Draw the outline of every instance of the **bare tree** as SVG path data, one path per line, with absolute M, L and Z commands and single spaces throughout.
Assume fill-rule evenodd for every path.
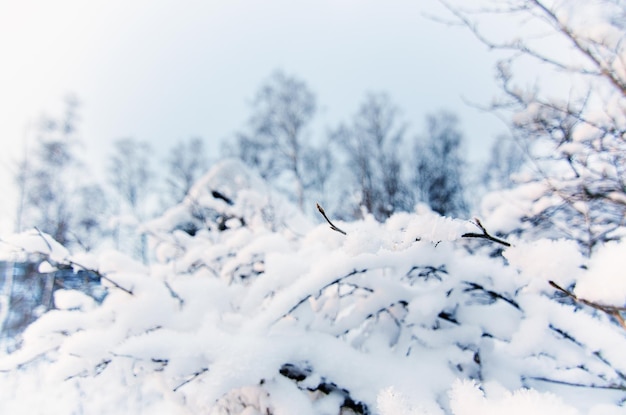
M 133 138 L 126 138 L 115 141 L 114 150 L 109 160 L 109 174 L 110 182 L 117 196 L 115 234 L 116 244 L 118 248 L 128 242 L 137 255 L 147 262 L 147 249 L 145 237 L 137 235 L 136 226 L 148 217 L 147 202 L 149 196 L 154 176 L 150 161 L 151 148 L 147 142 L 137 140 Z
M 331 149 L 331 144 L 327 141 L 316 147 L 310 147 L 305 154 L 303 161 L 303 166 L 306 173 L 304 176 L 304 187 L 311 195 L 314 200 L 324 203 L 328 200 L 329 184 L 335 170 L 336 159 Z
M 549 2 L 541 0 L 491 2 L 492 6 L 475 12 L 442 1 L 459 21 L 489 48 L 501 51 L 506 55 L 497 65 L 497 79 L 504 96 L 490 108 L 509 122 L 514 137 L 528 150 L 534 173 L 526 182 L 543 187 L 543 192 L 535 197 L 520 220 L 526 230 L 549 232 L 554 236 L 565 237 L 577 240 L 583 251 L 590 255 L 597 243 L 622 238 L 626 214 L 626 111 L 622 103 L 626 97 L 626 46 L 625 3 L 620 0 L 602 0 L 595 2 Z M 541 63 L 541 75 L 565 84 L 565 88 L 554 89 L 538 84 L 532 89 L 521 87 L 519 64 L 531 61 Z M 480 25 L 491 16 L 497 16 L 499 20 L 509 19 L 510 26 L 517 24 L 521 33 L 500 33 L 493 37 Z M 529 70 L 526 64 L 524 74 Z
M 294 77 L 288 76 L 279 71 L 273 74 L 258 92 L 253 102 L 253 114 L 249 121 L 249 131 L 238 135 L 234 153 L 248 164 L 258 169 L 261 175 L 268 180 L 277 180 L 285 173 L 289 174 L 289 180 L 296 188 L 292 190 L 299 207 L 303 210 L 305 197 L 306 178 L 305 160 L 311 149 L 310 138 L 307 134 L 307 129 L 316 111 L 316 100 L 306 83 Z
M 507 135 L 499 135 L 494 142 L 491 148 L 490 156 L 485 166 L 481 176 L 482 183 L 487 189 L 492 190 L 504 189 L 513 187 L 516 183 L 513 176 L 518 173 L 526 161 L 526 151 L 511 137 Z
M 412 204 L 409 191 L 403 178 L 402 165 L 400 160 L 399 151 L 403 143 L 405 131 L 405 126 L 400 124 L 398 118 L 398 109 L 392 104 L 388 95 L 381 93 L 377 94 L 368 94 L 353 119 L 351 125 L 342 125 L 330 134 L 332 139 L 343 151 L 347 161 L 348 168 L 360 197 L 359 205 L 375 216 L 377 220 L 383 221 L 396 211 L 410 209 Z
M 463 177 L 465 164 L 461 151 L 463 136 L 459 129 L 457 116 L 450 112 L 442 111 L 436 114 L 427 116 L 427 124 L 426 133 L 416 141 L 414 153 L 415 167 L 413 181 L 417 199 L 429 205 L 434 211 L 444 215 L 460 217 L 467 214 L 468 209 L 464 193 Z
M 199 138 L 191 138 L 186 141 L 179 141 L 170 151 L 166 160 L 168 168 L 168 174 L 166 178 L 167 193 L 172 203 L 177 203 L 183 200 L 194 183 L 199 178 L 201 174 L 205 172 L 209 165 L 203 141 Z
M 36 142 L 32 150 L 25 152 L 23 159 L 19 162 L 15 181 L 18 188 L 19 195 L 17 218 L 18 232 L 25 228 L 34 226 L 54 237 L 58 241 L 66 246 L 79 245 L 87 249 L 93 247 L 94 240 L 101 236 L 104 205 L 102 199 L 96 199 L 94 195 L 101 194 L 101 190 L 86 191 L 86 189 L 98 189 L 97 185 L 89 181 L 85 168 L 76 155 L 76 147 L 80 140 L 76 137 L 77 129 L 79 101 L 73 95 L 65 98 L 65 112 L 61 118 L 43 117 L 38 126 Z

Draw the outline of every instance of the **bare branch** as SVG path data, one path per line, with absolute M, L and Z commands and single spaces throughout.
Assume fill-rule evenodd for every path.
M 208 368 L 202 368 L 192 374 L 191 376 L 181 383 L 174 388 L 173 391 L 174 392 L 178 391 L 180 388 L 189 383 L 203 374 L 209 370 Z
M 45 237 L 42 232 L 38 227 L 34 227 L 34 228 L 45 243 L 48 248 L 49 252 L 52 253 L 52 249 L 51 245 L 47 239 Z
M 477 226 L 483 233 L 466 233 L 461 236 L 467 238 L 480 238 L 489 240 L 489 241 L 497 243 L 507 247 L 511 247 L 510 243 L 501 239 L 495 237 L 489 234 L 479 219 L 475 218 L 473 224 Z
M 70 259 L 65 259 L 66 262 L 56 261 L 51 258 L 51 253 L 52 249 L 51 246 L 42 233 L 37 228 L 36 229 L 46 243 L 50 251 L 49 253 L 38 251 L 29 251 L 22 247 L 0 239 L 0 242 L 11 246 L 18 250 L 27 254 L 32 254 L 40 256 L 53 266 L 57 268 L 68 267 L 72 268 L 77 267 L 84 271 L 93 273 L 103 280 L 107 281 L 117 288 L 133 296 L 132 290 L 125 288 L 104 274 L 97 270 L 91 269 Z
M 327 216 L 324 210 L 320 205 L 319 203 L 315 203 L 318 210 L 329 224 L 331 229 L 340 233 L 344 235 L 347 235 L 347 233 L 334 225 Z
M 317 290 L 316 289 L 316 293 L 321 293 L 325 289 L 335 284 L 337 284 L 343 280 L 357 274 L 365 273 L 368 269 L 356 270 L 356 269 L 351 272 L 332 281 L 326 284 Z M 313 293 L 307 295 L 299 301 L 286 312 L 279 317 L 275 322 L 277 322 L 283 318 L 287 316 L 297 309 L 299 306 L 305 302 L 315 294 Z
M 576 302 L 593 308 L 603 312 L 612 317 L 615 318 L 621 327 L 626 330 L 626 322 L 624 318 L 620 313 L 626 311 L 626 307 L 611 306 L 600 304 L 596 302 L 580 298 L 570 291 L 562 287 L 553 281 L 548 281 L 551 286 L 567 296 L 571 298 Z
M 132 289 L 128 289 L 123 287 L 113 280 L 97 270 L 91 269 L 84 266 L 71 260 L 68 260 L 67 265 L 73 267 L 75 266 L 87 272 L 90 272 L 95 274 L 102 279 L 106 280 L 110 283 L 115 287 L 129 294 L 129 295 L 133 295 Z
M 617 390 L 626 391 L 626 386 L 619 384 L 600 385 L 592 384 L 586 384 L 574 382 L 563 381 L 561 380 L 551 379 L 544 377 L 529 377 L 528 379 L 556 384 L 569 386 L 576 387 L 587 388 L 600 389 Z

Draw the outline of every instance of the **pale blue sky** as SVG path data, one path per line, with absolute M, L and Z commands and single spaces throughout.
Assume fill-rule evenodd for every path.
M 201 135 L 217 157 L 218 142 L 242 127 L 250 112 L 248 103 L 261 83 L 277 68 L 305 80 L 316 95 L 320 108 L 313 132 L 321 136 L 326 128 L 348 119 L 356 111 L 366 92 L 386 91 L 402 111 L 412 133 L 420 132 L 425 114 L 445 108 L 459 113 L 472 160 L 485 159 L 493 137 L 506 129 L 498 120 L 464 104 L 463 98 L 485 104 L 497 93 L 493 79 L 493 56 L 465 30 L 441 25 L 425 18 L 423 13 L 444 14 L 436 0 L 301 0 L 158 1 L 0 0 L 0 140 L 2 144 L 0 182 L 4 196 L 0 204 L 0 234 L 11 230 L 15 207 L 10 192 L 12 167 L 26 143 L 33 139 L 27 128 L 43 113 L 57 114 L 64 95 L 73 91 L 82 102 L 80 132 L 86 147 L 84 155 L 95 162 L 89 167 L 99 170 L 114 139 L 131 136 L 151 142 L 159 151 L 158 160 L 176 140 Z

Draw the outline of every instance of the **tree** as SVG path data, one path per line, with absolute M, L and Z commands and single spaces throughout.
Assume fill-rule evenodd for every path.
M 405 126 L 400 124 L 398 118 L 398 110 L 392 103 L 388 95 L 380 93 L 378 94 L 368 94 L 353 119 L 351 125 L 341 125 L 331 133 L 331 139 L 342 149 L 347 162 L 348 169 L 359 196 L 358 205 L 374 215 L 377 220 L 382 221 L 398 211 L 411 210 L 411 198 L 404 178 L 399 154 L 404 141 Z M 358 212 L 358 207 L 353 212 Z
M 19 164 L 15 180 L 19 194 L 17 221 L 18 230 L 30 227 L 36 227 L 52 236 L 61 243 L 69 246 L 79 245 L 88 250 L 92 248 L 95 241 L 103 233 L 102 216 L 106 206 L 102 198 L 97 196 L 102 194 L 100 187 L 89 180 L 85 167 L 76 155 L 76 148 L 80 141 L 77 136 L 78 111 L 79 103 L 76 97 L 68 96 L 65 100 L 65 113 L 60 118 L 44 117 L 40 120 L 34 149 L 26 151 Z
M 491 148 L 490 156 L 482 173 L 482 183 L 487 189 L 492 190 L 504 189 L 513 187 L 516 182 L 513 175 L 519 172 L 526 161 L 526 153 L 512 137 L 505 135 L 501 135 L 496 138 Z
M 466 215 L 468 210 L 464 194 L 463 178 L 465 165 L 461 151 L 463 137 L 458 126 L 459 122 L 457 116 L 449 112 L 442 111 L 436 114 L 427 116 L 427 125 L 426 134 L 416 141 L 414 152 L 416 163 L 413 181 L 418 200 L 428 204 L 432 210 L 442 215 L 458 217 Z
M 190 138 L 186 142 L 180 141 L 170 150 L 166 160 L 168 168 L 168 175 L 166 178 L 166 183 L 167 193 L 172 203 L 178 203 L 186 196 L 191 187 L 200 176 L 200 175 L 206 171 L 209 165 L 203 141 L 199 138 Z
M 305 192 L 309 178 L 305 165 L 313 147 L 307 134 L 307 129 L 316 111 L 316 102 L 315 97 L 305 82 L 279 71 L 274 73 L 260 88 L 253 102 L 253 113 L 249 120 L 249 128 L 248 132 L 238 134 L 235 148 L 230 150 L 247 164 L 256 168 L 265 179 L 279 181 L 282 175 L 287 174 L 294 186 L 290 190 L 301 210 L 304 208 Z
M 304 187 L 307 191 L 307 199 L 325 203 L 329 198 L 329 183 L 335 171 L 336 158 L 332 152 L 331 148 L 331 144 L 328 140 L 315 147 L 312 146 L 308 148 L 303 160 L 303 169 L 306 173 L 304 176 Z
M 608 241 L 621 239 L 626 208 L 626 113 L 623 102 L 626 97 L 626 66 L 624 62 L 626 27 L 624 2 L 620 0 L 603 0 L 596 2 L 549 2 L 541 0 L 491 2 L 492 6 L 475 14 L 458 6 L 444 3 L 459 21 L 491 49 L 498 50 L 505 54 L 498 64 L 497 80 L 504 96 L 491 105 L 491 109 L 509 122 L 514 137 L 528 151 L 532 168 L 516 194 L 510 193 L 508 199 L 514 198 L 517 226 L 508 226 L 507 231 L 532 232 L 576 240 L 584 253 L 590 255 L 596 247 Z M 498 37 L 488 35 L 481 25 L 485 18 L 497 15 L 499 20 L 508 19 L 510 28 L 521 23 L 522 37 L 517 33 L 498 33 Z M 539 79 L 532 89 L 519 87 L 527 75 Z M 537 74 L 528 74 L 529 69 L 537 68 Z
M 109 160 L 109 177 L 110 183 L 117 196 L 116 217 L 114 217 L 116 246 L 130 245 L 129 249 L 147 262 L 146 239 L 142 234 L 137 241 L 136 228 L 149 215 L 147 203 L 154 177 L 150 161 L 151 148 L 147 142 L 137 140 L 133 138 L 118 139 L 114 144 L 114 148 Z

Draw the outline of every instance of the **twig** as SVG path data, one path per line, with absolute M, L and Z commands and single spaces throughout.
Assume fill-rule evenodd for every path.
M 570 291 L 560 286 L 553 281 L 548 281 L 551 286 L 574 300 L 574 301 L 579 303 L 593 308 L 603 312 L 612 317 L 615 318 L 621 327 L 626 330 L 626 322 L 624 318 L 620 313 L 626 311 L 626 307 L 620 307 L 603 305 L 592 301 L 580 298 Z
M 522 310 L 518 303 L 513 300 L 502 295 L 492 290 L 486 288 L 479 284 L 473 282 L 467 281 L 463 281 L 469 286 L 463 291 L 467 292 L 477 290 L 482 291 L 487 294 L 493 299 L 499 299 L 504 301 L 522 312 Z
M 357 274 L 359 274 L 367 272 L 367 269 L 357 270 L 355 269 L 349 273 L 334 280 L 326 284 L 317 290 L 316 289 L 316 293 L 320 293 L 327 288 L 342 281 L 343 280 Z M 286 317 L 294 311 L 301 305 L 314 295 L 312 293 L 307 295 L 290 308 L 288 311 L 283 314 L 277 319 L 273 322 L 275 323 Z
M 347 235 L 347 233 L 334 225 L 327 216 L 324 210 L 320 205 L 319 203 L 315 203 L 318 210 L 329 224 L 331 229 L 340 233 L 344 235 Z
M 591 388 L 596 389 L 619 390 L 624 391 L 626 390 L 626 386 L 618 384 L 600 385 L 591 384 L 587 384 L 572 382 L 565 381 L 543 377 L 528 377 L 524 379 L 528 379 L 556 384 L 570 386 L 574 387 Z
M 84 271 L 93 273 L 102 279 L 106 280 L 110 283 L 115 287 L 129 294 L 129 295 L 133 295 L 132 290 L 127 289 L 120 285 L 116 282 L 102 273 L 96 270 L 88 268 L 69 259 L 67 265 L 73 267 L 75 266 L 80 268 Z
M 173 391 L 175 392 L 181 388 L 183 386 L 189 383 L 209 370 L 208 368 L 201 368 L 201 369 L 195 372 L 187 379 L 174 388 Z
M 112 284 L 117 288 L 122 290 L 131 295 L 133 295 L 133 292 L 123 287 L 105 275 L 96 270 L 90 269 L 80 264 L 75 262 L 70 259 L 66 259 L 68 263 L 64 264 L 62 262 L 51 260 L 52 248 L 49 242 L 45 237 L 43 233 L 36 227 L 35 228 L 48 247 L 50 253 L 45 255 L 48 262 L 53 262 L 53 265 L 58 268 L 58 265 L 68 265 L 73 268 L 75 266 L 76 266 L 87 272 L 93 273 L 99 276 L 100 278 L 105 280 Z
M 57 268 L 64 266 L 73 268 L 74 266 L 78 267 L 87 272 L 90 272 L 95 274 L 102 279 L 109 282 L 115 287 L 133 296 L 132 290 L 127 289 L 117 283 L 113 280 L 102 273 L 96 270 L 88 268 L 72 260 L 65 258 L 65 262 L 56 261 L 51 258 L 52 248 L 49 242 L 45 238 L 42 232 L 35 228 L 39 233 L 39 234 L 47 245 L 50 251 L 49 253 L 38 251 L 29 251 L 23 247 L 0 239 L 0 242 L 9 245 L 22 252 L 29 254 L 39 255 L 45 259 L 51 265 Z
M 489 234 L 479 219 L 475 218 L 473 224 L 477 226 L 483 233 L 466 233 L 462 235 L 462 237 L 469 238 L 480 238 L 489 240 L 489 241 L 497 243 L 507 247 L 511 247 L 510 243 L 501 239 L 495 237 Z
M 39 235 L 43 240 L 47 246 L 51 255 L 52 252 L 52 248 L 51 245 L 42 232 L 38 227 L 34 227 L 34 228 L 38 233 Z
M 179 302 L 179 306 L 181 307 L 183 306 L 185 301 L 184 300 L 178 293 L 174 291 L 167 281 L 165 281 L 164 284 L 167 289 L 172 297 L 173 298 L 178 300 Z

